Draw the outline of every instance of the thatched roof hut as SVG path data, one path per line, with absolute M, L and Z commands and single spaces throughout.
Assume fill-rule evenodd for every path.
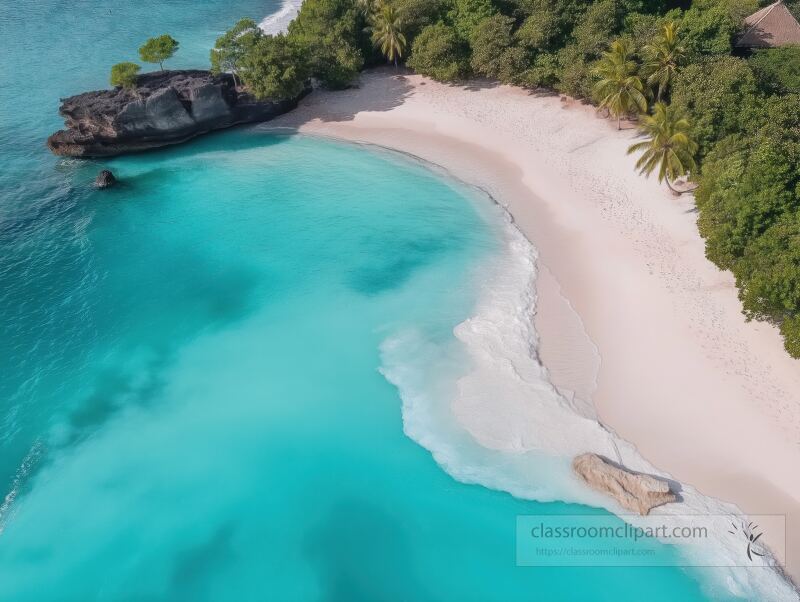
M 739 48 L 773 48 L 781 46 L 796 44 L 800 45 L 800 24 L 781 0 L 778 1 L 760 10 L 746 18 L 744 24 L 744 31 L 739 37 L 735 45 Z

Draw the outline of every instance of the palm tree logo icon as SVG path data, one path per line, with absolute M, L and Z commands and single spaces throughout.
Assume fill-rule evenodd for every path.
M 753 562 L 753 555 L 761 557 L 765 555 L 755 550 L 756 543 L 763 534 L 764 533 L 759 531 L 759 526 L 752 522 L 746 523 L 743 521 L 738 525 L 732 522 L 732 530 L 727 531 L 730 533 L 744 538 L 747 543 L 746 553 L 749 560 Z

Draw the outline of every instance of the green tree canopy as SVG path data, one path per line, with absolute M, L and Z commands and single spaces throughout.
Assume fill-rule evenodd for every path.
M 572 41 L 577 46 L 581 53 L 592 59 L 600 56 L 614 36 L 620 31 L 623 15 L 622 8 L 619 0 L 599 0 L 590 4 L 576 24 L 572 32 Z
M 470 40 L 472 36 L 473 31 L 477 26 L 480 21 L 487 17 L 494 15 L 497 11 L 491 0 L 450 0 L 451 8 L 447 15 L 449 20 L 453 25 L 460 36 L 466 40 Z
M 473 31 L 471 40 L 472 52 L 471 66 L 475 72 L 492 78 L 496 78 L 505 83 L 512 83 L 523 70 L 523 50 L 515 46 L 512 31 L 514 23 L 514 19 L 499 14 L 481 20 Z
M 469 46 L 457 33 L 454 27 L 439 23 L 424 28 L 414 41 L 411 54 L 407 64 L 417 72 L 440 81 L 456 81 L 466 78 L 470 73 Z
M 556 54 L 545 52 L 541 52 L 536 54 L 532 64 L 524 71 L 519 76 L 518 80 L 520 84 L 531 87 L 543 87 L 554 88 L 559 82 L 562 71 Z
M 163 72 L 163 62 L 171 58 L 178 49 L 180 43 L 167 34 L 148 39 L 139 49 L 140 58 L 145 62 L 154 63 L 158 63 Z
M 680 107 L 692 116 L 693 135 L 699 146 L 699 157 L 704 157 L 711 149 L 715 142 L 733 134 L 743 132 L 757 120 L 757 109 L 759 104 L 757 83 L 751 68 L 745 60 L 730 56 L 704 58 L 681 69 L 675 78 L 672 90 L 672 103 Z
M 283 99 L 292 98 L 300 94 L 304 89 L 309 76 L 309 70 L 301 48 L 289 37 L 283 34 L 261 36 L 242 60 L 242 78 L 248 89 L 259 99 Z
M 288 35 L 302 51 L 312 76 L 331 89 L 339 89 L 348 86 L 357 75 L 364 63 L 363 47 L 370 48 L 369 40 L 363 40 L 364 18 L 362 11 L 352 0 L 304 0 L 297 16 L 289 25 Z
M 784 342 L 785 348 L 790 355 L 795 358 L 800 358 L 800 315 L 797 315 L 785 318 L 781 324 L 781 333 L 784 337 Z
M 756 76 L 760 87 L 765 93 L 774 94 L 800 93 L 800 46 L 786 46 L 775 48 L 756 51 L 748 61 Z
M 723 269 L 734 269 L 750 243 L 787 212 L 796 210 L 800 203 L 800 124 L 800 95 L 770 98 L 752 125 L 743 135 L 730 136 L 717 143 L 704 159 L 699 186 L 695 194 L 700 213 L 698 224 L 701 233 L 706 239 L 707 257 Z
M 421 33 L 422 29 L 429 25 L 436 24 L 444 19 L 448 5 L 447 0 L 392 0 L 392 4 L 396 9 L 398 14 L 402 16 L 404 32 L 410 44 Z
M 743 256 L 734 269 L 746 315 L 750 318 L 767 319 L 781 321 L 787 317 L 800 314 L 800 211 L 794 210 L 785 213 L 770 227 L 748 245 Z
M 580 97 L 592 97 L 594 90 L 593 82 L 592 63 L 602 55 L 620 29 L 622 15 L 620 3 L 616 0 L 600 0 L 588 5 L 579 15 L 567 43 L 558 53 L 561 74 L 558 86 L 560 90 L 568 94 Z
M 244 17 L 222 36 L 217 39 L 215 46 L 210 52 L 211 72 L 217 74 L 224 72 L 232 72 L 235 80 L 240 73 L 245 56 L 255 47 L 263 33 L 254 20 Z
M 683 42 L 688 55 L 695 61 L 705 55 L 729 54 L 732 49 L 732 42 L 736 33 L 740 30 L 744 17 L 759 9 L 758 0 L 694 0 L 691 6 L 684 14 L 679 25 L 682 33 Z
M 522 24 L 517 32 L 517 36 L 520 42 L 531 49 L 540 50 L 549 49 L 563 34 L 566 25 L 564 18 L 559 10 L 559 3 L 554 0 L 529 0 L 525 7 L 526 16 Z
M 138 64 L 130 62 L 121 62 L 112 66 L 110 76 L 110 82 L 112 86 L 132 89 L 136 87 L 137 76 L 141 68 Z

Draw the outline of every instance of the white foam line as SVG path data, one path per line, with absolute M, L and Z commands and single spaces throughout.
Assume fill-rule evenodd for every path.
M 286 31 L 290 22 L 296 17 L 302 4 L 302 0 L 284 0 L 283 4 L 278 11 L 267 16 L 262 20 L 259 26 L 266 34 L 275 34 Z
M 579 453 L 592 452 L 619 459 L 630 469 L 670 479 L 670 475 L 649 464 L 631 444 L 616 435 L 591 416 L 582 413 L 553 387 L 545 369 L 537 359 L 538 336 L 532 323 L 536 300 L 536 251 L 504 211 L 504 249 L 500 256 L 477 268 L 474 276 L 482 291 L 474 314 L 454 329 L 461 350 L 443 349 L 415 330 L 402 332 L 385 340 L 381 348 L 383 375 L 397 387 L 402 399 L 405 434 L 430 451 L 438 463 L 457 480 L 504 491 L 525 499 L 572 502 L 602 507 L 618 515 L 627 514 L 610 499 L 588 490 L 570 471 L 570 459 Z M 721 568 L 713 572 L 714 583 L 703 583 L 708 588 L 724 589 L 746 599 L 782 602 L 800 599 L 795 589 L 785 578 L 779 564 L 765 548 L 767 568 Z M 652 513 L 680 526 L 693 524 L 689 515 L 701 515 L 716 533 L 727 533 L 731 518 L 744 516 L 736 506 L 700 494 L 692 486 L 680 485 L 682 501 L 654 509 Z M 742 552 L 738 541 L 717 540 L 681 548 L 682 554 L 696 565 L 738 566 Z M 625 516 L 624 521 L 645 526 L 637 517 Z
M 21 488 L 29 475 L 41 458 L 44 452 L 44 446 L 41 441 L 37 439 L 27 454 L 18 468 L 15 474 L 10 491 L 8 492 L 0 505 L 0 534 L 2 534 L 9 519 L 13 511 L 14 503 L 20 492 Z

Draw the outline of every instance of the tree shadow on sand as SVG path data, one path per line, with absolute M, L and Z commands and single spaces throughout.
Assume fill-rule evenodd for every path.
M 257 127 L 264 130 L 297 129 L 309 121 L 332 122 L 341 122 L 352 121 L 359 112 L 386 112 L 401 106 L 410 96 L 415 88 L 408 77 L 415 75 L 412 71 L 403 67 L 397 68 L 385 66 L 364 70 L 354 85 L 344 90 L 315 92 L 303 99 L 296 110 Z M 493 89 L 502 85 L 500 81 L 484 78 L 478 78 L 444 85 L 472 92 Z M 535 96 L 558 96 L 557 92 L 544 89 L 529 89 L 528 94 Z M 429 81 L 422 81 L 417 84 L 422 87 L 428 85 Z M 370 88 L 370 94 L 362 93 L 362 88 Z
M 344 90 L 319 93 L 315 92 L 303 99 L 297 109 L 263 125 L 268 129 L 279 127 L 298 127 L 311 120 L 318 120 L 326 122 L 352 121 L 359 112 L 382 112 L 389 111 L 403 104 L 414 89 L 407 76 L 411 73 L 405 69 L 396 69 L 392 67 L 382 67 L 362 72 L 357 82 L 352 86 Z M 366 95 L 360 91 L 362 86 L 369 86 L 371 93 Z

